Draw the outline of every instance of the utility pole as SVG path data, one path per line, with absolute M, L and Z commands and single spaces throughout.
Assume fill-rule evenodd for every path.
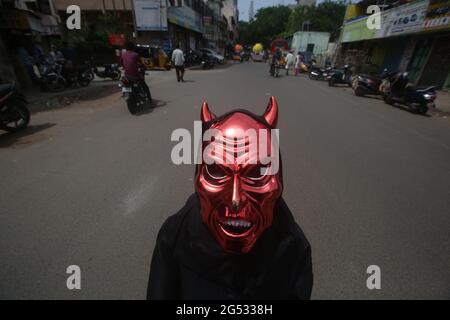
M 130 0 L 131 2 L 132 15 L 133 23 L 133 38 L 136 38 L 137 36 L 137 27 L 136 23 L 135 8 L 135 3 L 134 1 L 136 0 Z
M 250 2 L 249 15 L 249 21 L 252 21 L 254 18 L 254 5 L 253 0 Z

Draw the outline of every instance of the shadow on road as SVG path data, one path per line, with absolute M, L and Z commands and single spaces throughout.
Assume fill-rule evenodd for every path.
M 154 109 L 166 106 L 167 105 L 167 101 L 153 99 L 151 106 L 149 105 L 148 104 L 144 110 L 140 112 L 135 114 L 137 116 L 141 116 L 147 114 L 152 113 Z
M 27 128 L 21 131 L 14 133 L 7 133 L 0 135 L 0 148 L 6 148 L 10 147 L 17 148 L 24 147 L 30 144 L 44 140 L 48 138 L 49 136 L 42 133 L 41 132 L 54 126 L 54 123 L 43 123 L 45 124 L 28 126 Z

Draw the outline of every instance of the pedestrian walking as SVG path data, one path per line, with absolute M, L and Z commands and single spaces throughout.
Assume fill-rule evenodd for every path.
M 184 82 L 184 76 L 185 70 L 184 66 L 185 60 L 183 51 L 179 48 L 179 45 L 177 45 L 175 50 L 172 53 L 172 55 L 171 60 L 175 67 L 177 79 L 178 82 Z
M 294 65 L 295 59 L 295 58 L 291 51 L 290 50 L 286 56 L 286 67 L 285 65 L 286 71 L 286 75 L 288 75 L 289 69 L 290 68 Z
M 300 75 L 300 71 L 302 60 L 302 56 L 300 52 L 298 52 L 295 58 L 295 75 L 296 77 L 299 73 Z

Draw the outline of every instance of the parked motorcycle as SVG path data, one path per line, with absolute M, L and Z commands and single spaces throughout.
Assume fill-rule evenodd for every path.
M 121 76 L 121 72 L 118 64 L 107 64 L 103 65 L 103 70 L 99 70 L 98 67 L 94 66 L 92 68 L 93 73 L 97 76 L 101 78 L 110 78 L 113 80 L 119 80 Z
M 22 94 L 18 92 L 16 87 L 14 83 L 10 84 L 0 84 L 0 129 L 10 132 L 15 132 L 26 128 L 30 120 L 30 114 L 27 108 L 27 102 Z
M 352 83 L 352 87 L 356 96 L 373 95 L 381 95 L 383 92 L 379 89 L 382 88 L 382 83 L 386 78 L 389 82 L 389 78 L 396 74 L 396 72 L 389 73 L 386 68 L 380 75 L 376 75 L 360 74 L 354 77 Z
M 90 65 L 89 61 L 87 61 L 81 65 L 69 66 L 65 65 L 62 71 L 62 74 L 66 80 L 66 85 L 67 87 L 75 83 L 83 87 L 88 86 L 94 78 L 94 74 Z
M 63 65 L 59 63 L 51 62 L 48 61 L 40 65 L 41 85 L 41 91 L 46 91 L 57 92 L 65 89 L 67 85 L 67 81 L 62 74 Z
M 325 68 L 312 67 L 312 68 L 309 73 L 309 78 L 312 80 L 326 80 L 328 75 L 332 70 L 332 68 L 331 67 Z
M 392 77 L 388 85 L 384 84 L 383 89 L 383 99 L 387 104 L 394 105 L 397 103 L 407 106 L 411 110 L 420 114 L 426 114 L 430 108 L 436 107 L 434 101 L 436 98 L 435 86 L 427 87 L 422 88 L 408 85 L 409 80 L 407 71 L 402 73 L 398 73 Z
M 349 86 L 353 85 L 352 84 L 352 73 L 350 69 L 350 66 L 346 65 L 345 65 L 343 69 L 336 69 L 332 71 L 327 75 L 327 79 L 329 86 L 334 86 L 337 84 L 345 84 Z
M 41 91 L 47 91 L 57 92 L 65 89 L 75 83 L 84 87 L 89 85 L 94 78 L 94 74 L 91 69 L 89 63 L 77 66 L 69 65 L 58 62 L 47 62 L 41 66 Z

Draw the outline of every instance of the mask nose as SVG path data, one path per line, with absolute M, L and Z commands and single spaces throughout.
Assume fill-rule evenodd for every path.
M 232 207 L 235 212 L 236 212 L 240 209 L 241 201 L 241 193 L 239 179 L 235 174 L 233 183 L 232 202 Z

